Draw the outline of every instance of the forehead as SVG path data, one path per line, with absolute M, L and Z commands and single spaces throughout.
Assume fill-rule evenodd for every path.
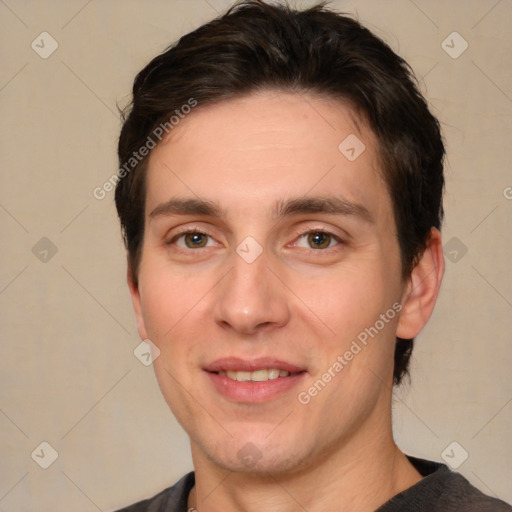
M 338 195 L 349 201 L 362 203 L 377 216 L 389 213 L 389 198 L 380 174 L 376 138 L 349 106 L 340 101 L 308 95 L 266 91 L 201 107 L 197 107 L 174 128 L 168 137 L 152 151 L 148 166 L 146 214 L 171 196 L 205 198 L 227 206 L 232 205 L 238 212 L 253 213 L 276 201 L 311 194 L 315 196 Z

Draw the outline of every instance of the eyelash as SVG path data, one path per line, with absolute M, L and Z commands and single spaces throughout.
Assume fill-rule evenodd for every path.
M 307 229 L 301 232 L 297 236 L 297 240 L 299 240 L 303 237 L 310 234 L 322 234 L 326 235 L 330 237 L 338 243 L 335 246 L 322 249 L 307 248 L 305 249 L 316 253 L 321 252 L 326 252 L 334 250 L 340 245 L 344 245 L 346 243 L 343 239 L 331 232 L 320 228 L 321 229 Z
M 319 252 L 326 252 L 334 249 L 340 245 L 347 244 L 344 240 L 338 236 L 324 229 L 307 229 L 297 234 L 296 240 L 299 240 L 307 235 L 314 234 L 323 234 L 329 236 L 337 242 L 335 246 L 322 249 L 308 248 L 302 248 L 316 253 Z M 172 239 L 165 243 L 167 245 L 171 245 L 176 243 L 180 238 L 185 236 L 188 234 L 199 234 L 204 235 L 212 239 L 214 239 L 213 235 L 202 229 L 188 229 L 181 232 L 172 237 Z M 194 251 L 198 249 L 180 247 L 180 249 L 187 251 Z M 199 247 L 199 249 L 206 248 L 204 247 Z
M 213 235 L 209 233 L 203 229 L 191 229 L 189 228 L 174 235 L 170 240 L 166 242 L 166 245 L 170 245 L 174 244 L 178 240 L 188 234 L 199 234 L 204 235 L 212 239 L 214 239 Z M 193 251 L 195 249 L 185 248 L 180 248 L 180 249 Z

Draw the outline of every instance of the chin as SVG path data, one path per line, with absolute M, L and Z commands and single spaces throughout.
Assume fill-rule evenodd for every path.
M 271 443 L 265 438 L 261 439 L 257 437 L 252 440 L 246 437 L 247 441 L 233 440 L 229 443 L 222 445 L 221 449 L 204 451 L 207 458 L 218 467 L 232 472 L 261 477 L 276 477 L 295 473 L 310 465 L 312 461 L 311 454 L 306 451 L 303 443 L 296 443 L 282 444 L 276 438 L 277 444 Z
M 241 461 L 236 457 L 225 460 L 225 458 L 212 460 L 218 466 L 226 470 L 236 473 L 248 475 L 252 475 L 255 477 L 279 477 L 284 475 L 288 476 L 299 471 L 305 465 L 304 461 L 302 464 L 294 458 L 280 459 L 262 457 L 259 461 L 254 464 Z

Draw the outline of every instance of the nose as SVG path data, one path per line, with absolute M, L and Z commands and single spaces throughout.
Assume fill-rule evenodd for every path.
M 269 262 L 264 252 L 254 261 L 249 263 L 237 254 L 233 254 L 233 267 L 216 289 L 216 295 L 214 305 L 215 322 L 225 328 L 229 328 L 240 334 L 248 335 L 266 331 L 286 325 L 290 318 L 289 301 L 286 288 L 276 276 L 277 272 L 269 268 Z

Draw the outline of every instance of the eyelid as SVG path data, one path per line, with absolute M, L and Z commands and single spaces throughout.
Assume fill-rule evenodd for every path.
M 346 245 L 350 235 L 344 232 L 344 235 L 337 234 L 333 232 L 334 230 L 323 227 L 307 227 L 297 232 L 293 240 L 292 244 L 288 244 L 288 247 L 295 247 L 299 238 L 312 233 L 323 233 L 330 236 L 338 242 L 335 246 L 322 249 L 317 249 L 309 248 L 310 251 L 319 252 L 321 251 L 326 252 L 334 249 L 340 245 Z M 210 238 L 219 244 L 215 237 L 210 230 L 203 227 L 187 225 L 181 228 L 176 229 L 170 238 L 166 235 L 165 240 L 165 244 L 168 245 L 174 244 L 182 235 L 197 233 L 202 234 Z M 185 248 L 181 248 L 185 250 L 196 250 L 198 249 Z M 207 247 L 199 247 L 204 249 Z M 306 247 L 302 249 L 308 250 Z
M 349 234 L 345 232 L 342 234 L 336 233 L 334 229 L 330 229 L 325 227 L 308 227 L 299 231 L 296 235 L 294 239 L 294 243 L 300 238 L 306 235 L 313 233 L 322 233 L 330 236 L 336 240 L 341 244 L 347 244 L 349 239 L 351 238 Z M 316 251 L 318 249 L 311 249 Z
M 189 234 L 194 234 L 196 233 L 205 235 L 210 238 L 214 240 L 218 243 L 212 233 L 207 229 L 192 226 L 188 226 L 181 228 L 177 228 L 177 231 L 174 232 L 170 238 L 167 235 L 165 238 L 165 244 L 170 245 L 176 242 L 176 240 L 184 235 Z

